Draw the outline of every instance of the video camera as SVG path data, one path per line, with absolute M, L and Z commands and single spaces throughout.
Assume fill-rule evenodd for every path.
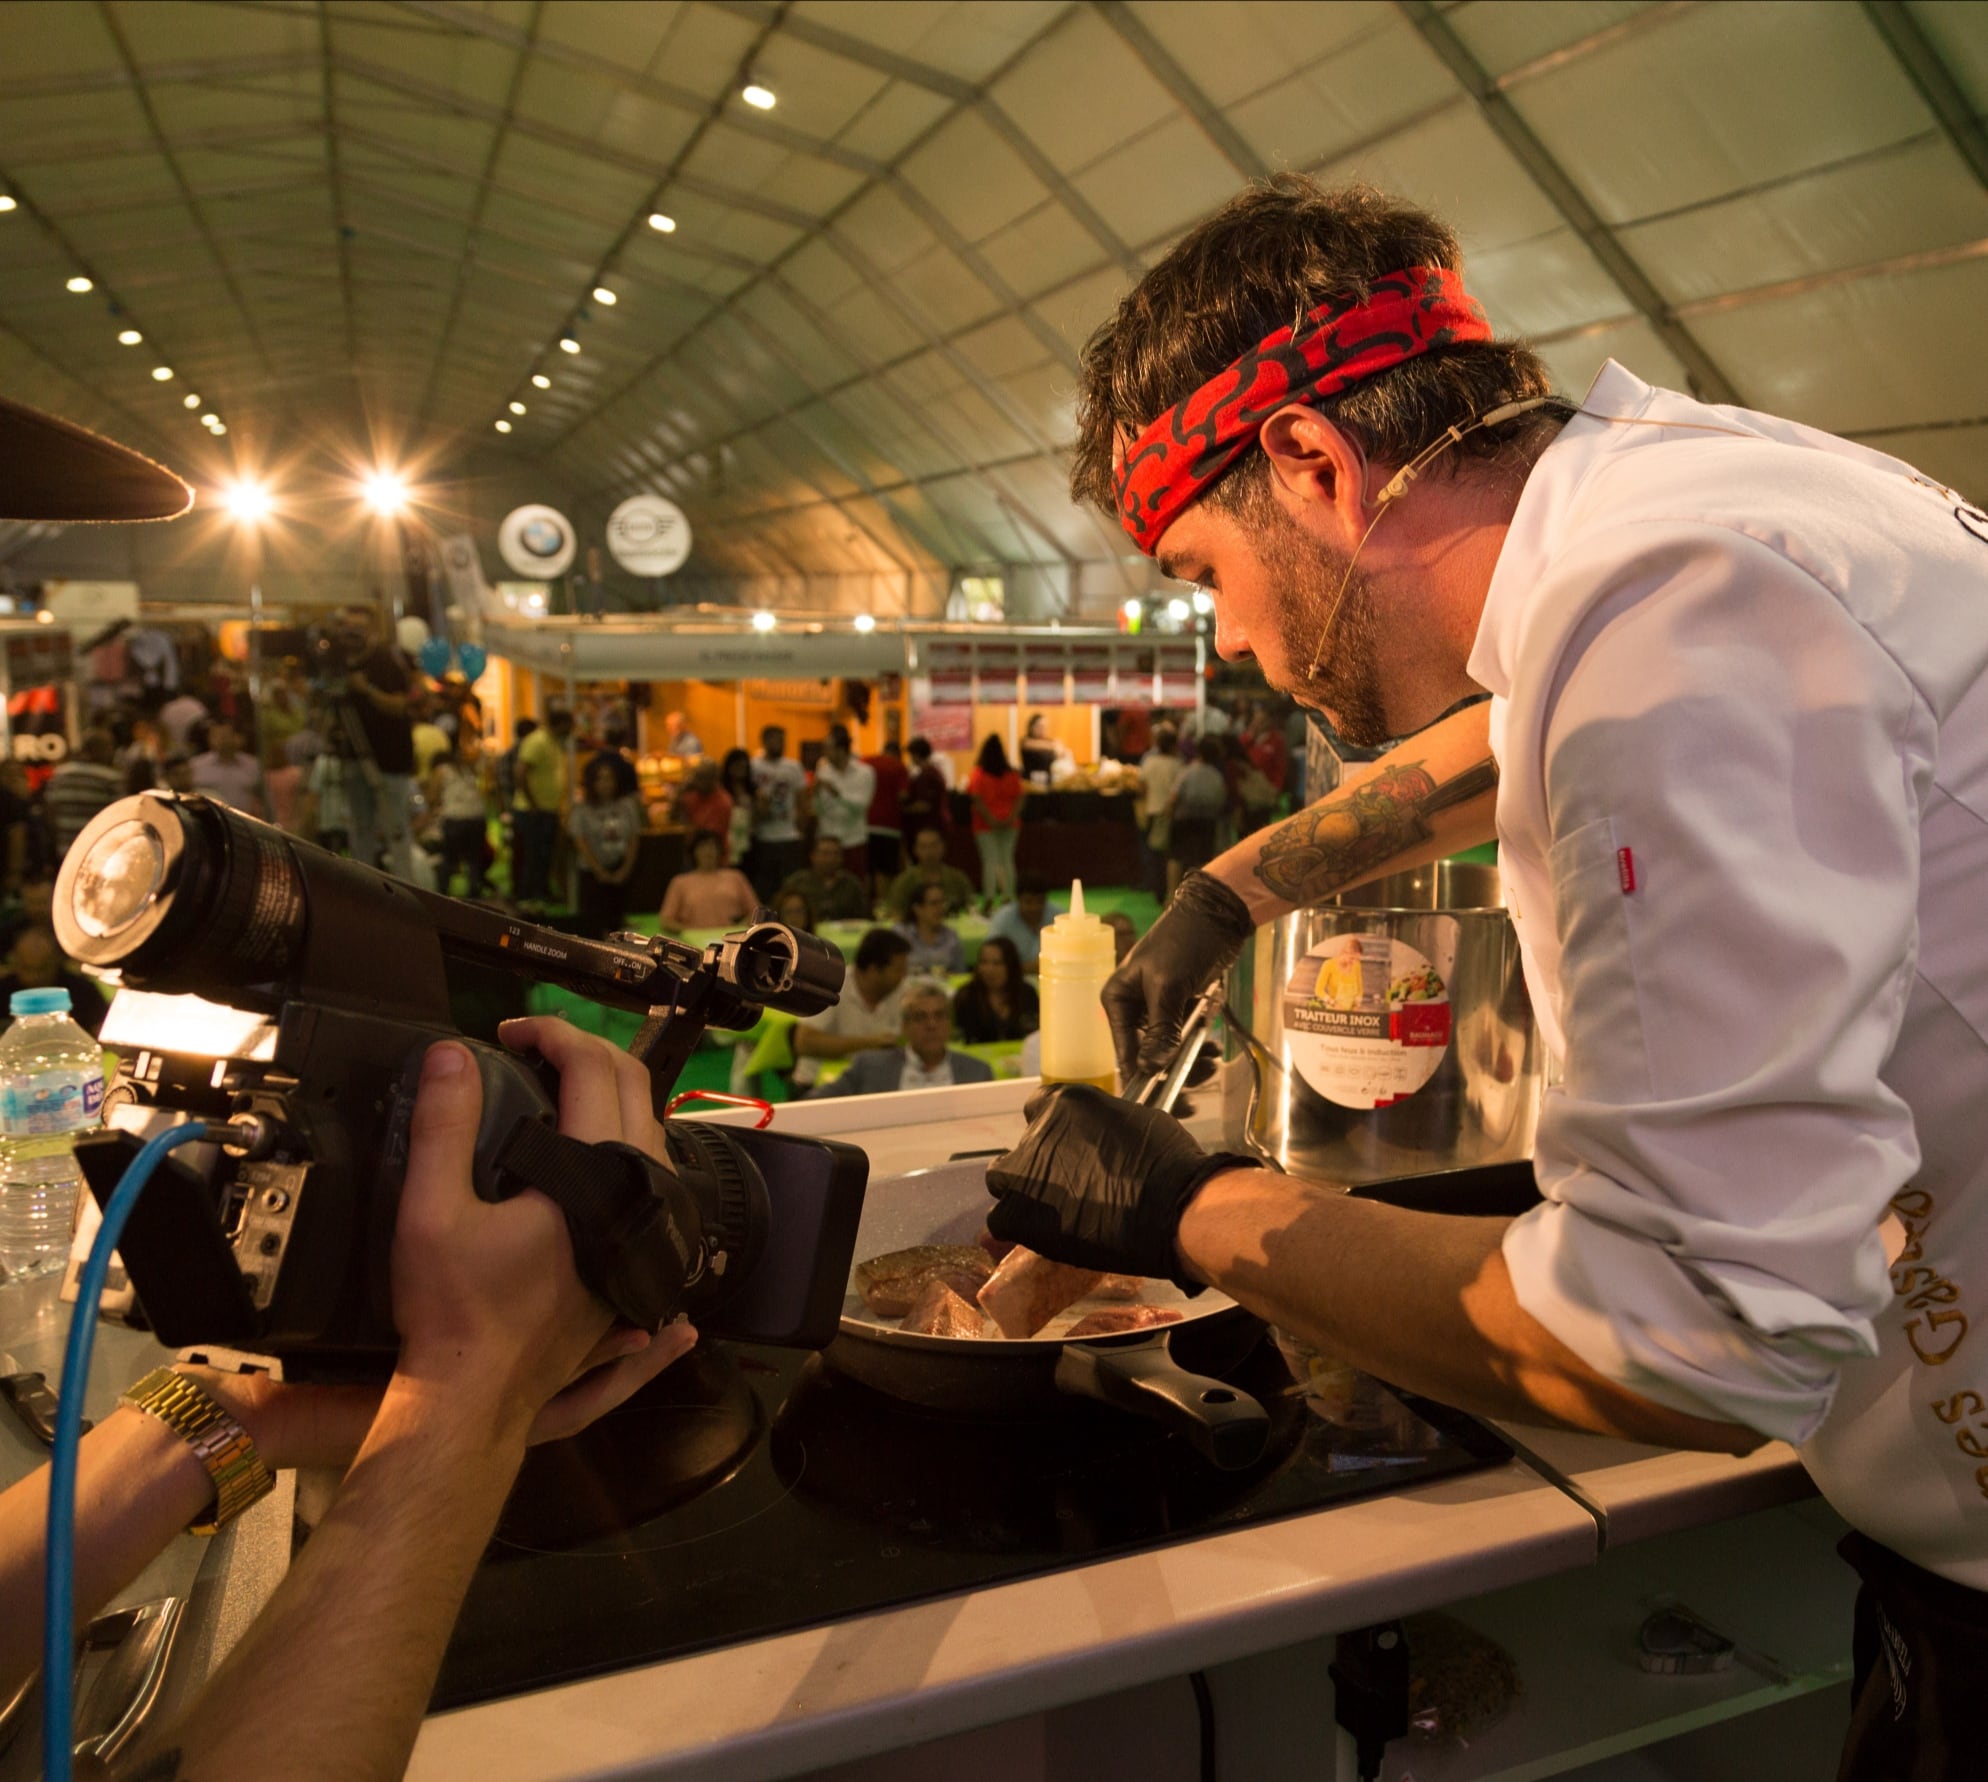
M 146 1137 L 183 1119 L 230 1124 L 221 1142 L 190 1144 L 165 1159 L 134 1207 L 119 1248 L 145 1320 L 169 1346 L 218 1345 L 281 1357 L 291 1379 L 382 1376 L 397 1350 L 388 1267 L 415 1090 L 428 1046 L 459 1034 L 450 1013 L 446 961 L 492 966 L 647 1015 L 629 1050 L 647 1065 L 668 1160 L 619 1144 L 584 1145 L 557 1132 L 556 1076 L 545 1062 L 468 1039 L 484 1094 L 473 1176 L 477 1194 L 492 1202 L 536 1186 L 563 1208 L 582 1280 L 624 1320 L 650 1329 L 684 1310 L 711 1336 L 820 1349 L 836 1332 L 867 1179 L 867 1158 L 850 1145 L 664 1117 L 676 1079 L 707 1027 L 748 1028 L 767 1007 L 807 1016 L 835 1002 L 845 967 L 832 945 L 766 919 L 702 948 L 629 934 L 600 943 L 514 920 L 499 911 L 425 891 L 315 847 L 203 797 L 147 792 L 109 805 L 81 832 L 59 869 L 53 918 L 62 949 L 80 962 L 116 971 L 121 986 L 101 1038 L 120 1055 L 104 1130 L 78 1141 L 77 1159 L 97 1201 L 106 1202 Z

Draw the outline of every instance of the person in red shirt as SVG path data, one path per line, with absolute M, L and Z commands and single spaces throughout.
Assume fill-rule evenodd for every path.
M 1019 772 L 1010 764 L 999 735 L 990 733 L 983 743 L 966 788 L 972 804 L 972 828 L 982 867 L 981 892 L 989 910 L 1016 897 L 1015 853 L 1026 786 Z
M 671 814 L 673 821 L 691 832 L 707 831 L 720 840 L 719 866 L 729 865 L 729 832 L 734 800 L 719 782 L 719 763 L 708 757 L 699 761 L 687 781 L 678 791 Z
M 1267 703 L 1259 701 L 1253 707 L 1244 739 L 1249 760 L 1280 794 L 1286 789 L 1289 764 L 1289 750 L 1280 725 Z
M 865 759 L 875 775 L 875 790 L 868 812 L 869 832 L 867 856 L 875 896 L 879 901 L 902 865 L 903 798 L 912 778 L 903 760 L 901 746 L 895 741 L 886 743 L 881 752 Z

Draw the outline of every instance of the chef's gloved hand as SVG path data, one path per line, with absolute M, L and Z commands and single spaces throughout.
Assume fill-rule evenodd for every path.
M 1167 1067 L 1177 1049 L 1181 1026 L 1200 993 L 1232 966 L 1257 927 L 1245 903 L 1231 888 L 1206 871 L 1190 871 L 1151 929 L 1138 941 L 1104 987 L 1102 1000 L 1112 1031 L 1122 1082 L 1129 1087 Z
M 1019 1145 L 989 1166 L 986 1183 L 997 1204 L 987 1219 L 991 1234 L 1074 1266 L 1172 1280 L 1192 1295 L 1202 1285 L 1185 1276 L 1176 1249 L 1177 1228 L 1188 1203 L 1208 1180 L 1225 1169 L 1255 1166 L 1255 1160 L 1235 1154 L 1206 1154 L 1173 1116 L 1118 1099 L 1086 1085 L 1061 1085 L 1039 1092 L 1024 1109 L 1031 1126 Z

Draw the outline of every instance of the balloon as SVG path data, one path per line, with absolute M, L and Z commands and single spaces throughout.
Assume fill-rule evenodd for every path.
M 396 624 L 395 634 L 398 645 L 405 654 L 418 657 L 431 636 L 427 622 L 415 615 L 405 615 Z
M 487 654 L 482 646 L 475 644 L 463 644 L 457 653 L 458 665 L 466 680 L 473 683 L 481 677 L 487 664 Z
M 438 678 L 445 674 L 449 666 L 451 653 L 449 644 L 446 639 L 431 636 L 419 643 L 415 653 L 423 671 L 432 677 Z

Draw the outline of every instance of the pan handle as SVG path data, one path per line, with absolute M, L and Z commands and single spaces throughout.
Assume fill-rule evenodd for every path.
M 1171 1356 L 1169 1332 L 1163 1330 L 1138 1343 L 1105 1347 L 1074 1343 L 1064 1346 L 1055 1370 L 1056 1387 L 1070 1395 L 1088 1397 L 1163 1424 L 1186 1437 L 1211 1463 L 1224 1470 L 1239 1470 L 1256 1462 L 1269 1442 L 1270 1417 L 1261 1404 L 1245 1392 L 1218 1379 L 1186 1372 Z

